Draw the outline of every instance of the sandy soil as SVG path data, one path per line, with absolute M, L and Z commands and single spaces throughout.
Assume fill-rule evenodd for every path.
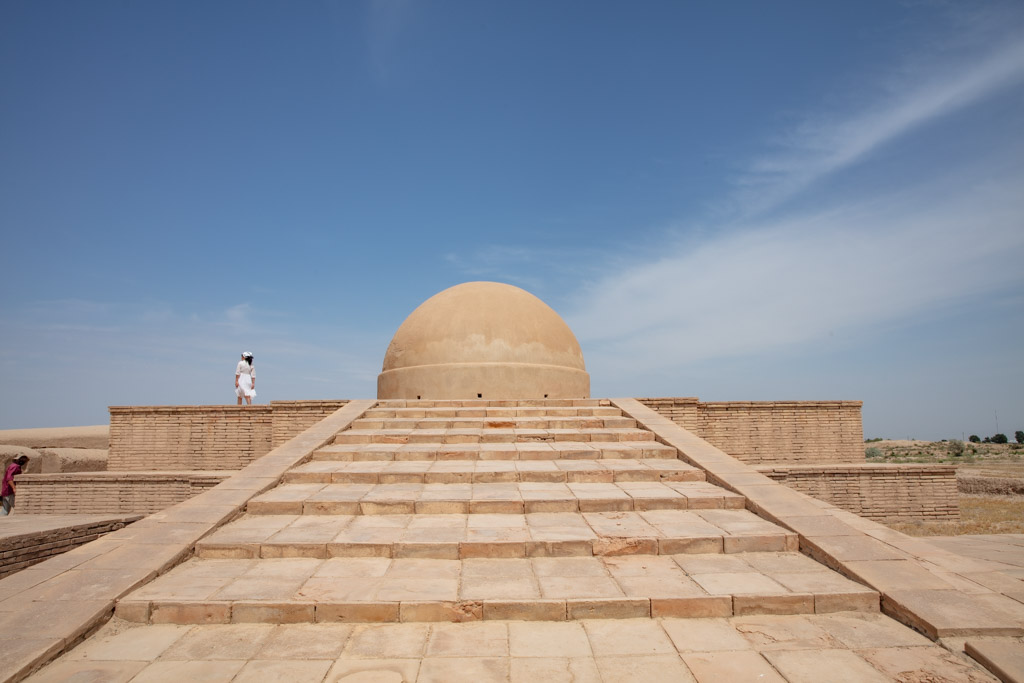
M 35 449 L 48 448 L 68 448 L 109 449 L 109 425 L 96 425 L 94 426 L 44 428 L 0 430 L 0 444 L 9 445 L 23 446 Z

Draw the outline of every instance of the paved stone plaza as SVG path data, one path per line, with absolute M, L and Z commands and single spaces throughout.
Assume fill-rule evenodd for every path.
M 189 681 L 280 682 L 304 681 L 531 682 L 655 682 L 788 681 L 795 683 L 829 681 L 992 681 L 996 679 L 916 633 L 879 614 L 841 613 L 827 615 L 678 619 L 586 620 L 567 622 L 488 621 L 471 623 L 340 624 L 290 625 L 247 624 L 194 626 L 168 624 L 136 627 L 116 620 L 86 643 L 29 679 L 33 683 L 77 680 L 151 682 Z

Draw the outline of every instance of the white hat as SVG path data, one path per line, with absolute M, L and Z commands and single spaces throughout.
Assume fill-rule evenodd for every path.
M 253 354 L 252 353 L 248 351 L 244 351 L 241 355 L 245 358 L 252 358 Z

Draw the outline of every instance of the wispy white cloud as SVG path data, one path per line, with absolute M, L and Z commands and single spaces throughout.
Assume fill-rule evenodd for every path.
M 250 324 L 249 317 L 252 306 L 248 303 L 242 303 L 228 308 L 225 312 L 225 320 L 234 326 L 238 327 L 242 327 Z
M 1017 31 L 1009 38 L 1005 38 L 966 59 L 935 55 L 935 61 L 926 68 L 916 63 L 914 67 L 898 68 L 883 77 L 882 95 L 874 101 L 861 105 L 852 115 L 814 114 L 776 140 L 778 148 L 774 153 L 755 158 L 737 180 L 738 190 L 734 198 L 741 214 L 749 217 L 778 205 L 809 187 L 822 178 L 857 163 L 882 146 L 928 122 L 953 113 L 1024 80 L 1024 42 Z
M 913 319 L 963 303 L 980 294 L 1024 285 L 1024 270 L 992 264 L 1017 262 L 1024 257 L 1024 174 L 1016 132 L 1011 130 L 1002 151 L 983 150 L 939 174 L 928 168 L 911 178 L 895 178 L 886 196 L 833 195 L 828 204 L 805 196 L 801 212 L 773 218 L 763 210 L 777 207 L 827 175 L 857 163 L 868 162 L 872 152 L 935 119 L 978 103 L 995 93 L 1024 83 L 1024 40 L 974 47 L 974 59 L 952 68 L 939 59 L 930 71 L 897 65 L 882 87 L 841 116 L 810 113 L 799 126 L 780 135 L 784 143 L 777 154 L 755 158 L 732 198 L 742 209 L 741 219 L 679 231 L 684 237 L 662 246 L 655 259 L 607 269 L 604 276 L 580 290 L 567 320 L 584 345 L 588 366 L 615 376 L 685 367 L 687 363 L 793 349 L 834 336 L 849 338 L 901 319 Z
M 764 352 L 813 342 L 831 335 L 855 335 L 868 326 L 885 323 L 963 301 L 976 294 L 1024 282 L 1020 269 L 992 267 L 1024 256 L 1024 201 L 1019 192 L 1024 176 L 1019 175 L 996 185 L 981 186 L 942 203 L 901 205 L 896 199 L 836 210 L 781 223 L 754 225 L 670 254 L 655 262 L 613 273 L 582 294 L 579 307 L 567 319 L 595 360 L 604 354 L 634 368 L 673 367 L 712 358 Z
M 391 77 L 393 71 L 401 37 L 415 16 L 415 3 L 411 0 L 371 0 L 367 17 L 367 42 L 372 73 L 379 82 L 386 83 Z

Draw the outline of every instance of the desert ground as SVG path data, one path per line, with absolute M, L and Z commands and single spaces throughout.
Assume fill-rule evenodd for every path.
M 10 460 L 25 454 L 31 459 L 25 472 L 29 474 L 90 471 L 103 471 L 107 469 L 107 458 L 109 447 L 109 425 L 95 425 L 93 426 L 21 429 L 0 430 L 0 462 L 5 469 Z
M 873 440 L 865 443 L 866 462 L 879 463 L 940 463 L 956 465 L 960 499 L 961 521 L 957 523 L 912 523 L 892 524 L 893 528 L 908 534 L 920 536 L 978 534 L 1024 533 L 1024 445 L 1015 443 L 1002 444 L 962 442 L 963 452 L 956 442 L 944 441 L 936 442 L 909 440 Z

